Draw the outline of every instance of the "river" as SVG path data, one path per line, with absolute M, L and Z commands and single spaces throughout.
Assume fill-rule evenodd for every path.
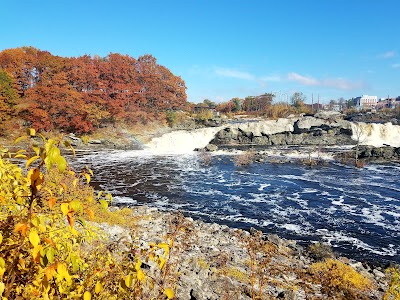
M 212 154 L 206 164 L 203 155 L 191 151 L 196 145 L 210 139 L 217 129 L 213 129 L 193 136 L 185 132 L 169 134 L 144 150 L 95 152 L 79 156 L 73 161 L 73 165 L 88 165 L 94 172 L 93 184 L 99 189 L 110 191 L 114 197 L 114 205 L 148 205 L 164 211 L 180 211 L 193 218 L 245 229 L 254 227 L 266 233 L 275 233 L 284 238 L 293 239 L 302 244 L 317 241 L 328 243 L 339 253 L 358 260 L 383 263 L 392 262 L 400 263 L 400 165 L 368 165 L 360 169 L 330 161 L 325 165 L 310 167 L 296 163 L 272 163 L 267 161 L 239 167 L 233 163 L 233 154 L 221 152 Z M 177 149 L 164 145 L 176 140 L 186 147 L 180 154 L 165 150 L 162 154 L 160 148 Z

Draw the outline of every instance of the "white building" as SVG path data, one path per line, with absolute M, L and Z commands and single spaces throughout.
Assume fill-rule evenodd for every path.
M 357 109 L 361 110 L 364 109 L 374 109 L 376 106 L 378 101 L 378 97 L 376 96 L 362 95 L 364 96 L 354 98 L 354 103 Z

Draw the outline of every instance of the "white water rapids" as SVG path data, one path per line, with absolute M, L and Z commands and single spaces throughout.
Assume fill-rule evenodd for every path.
M 183 130 L 175 131 L 165 134 L 160 137 L 154 138 L 147 144 L 145 145 L 147 150 L 154 154 L 183 154 L 192 152 L 194 149 L 198 148 L 200 149 L 205 147 L 213 138 L 217 132 L 225 127 L 213 127 L 211 128 L 202 128 L 189 131 Z
M 170 154 L 184 154 L 192 152 L 196 148 L 204 148 L 214 137 L 216 133 L 229 125 L 220 127 L 204 128 L 189 131 L 185 130 L 174 131 L 152 139 L 149 143 L 145 145 L 145 150 L 149 153 L 157 155 Z M 354 141 L 358 141 L 364 145 L 369 145 L 377 147 L 388 145 L 395 147 L 400 147 L 400 126 L 390 124 L 392 123 L 381 124 L 351 123 L 353 133 L 352 138 Z M 287 128 L 283 126 L 281 132 L 285 132 Z M 253 128 L 258 125 L 252 124 Z
M 351 123 L 353 132 L 352 139 L 356 141 L 363 145 L 369 145 L 377 147 L 388 145 L 395 147 L 400 147 L 400 126 L 396 125 L 392 125 L 392 123 L 379 124 L 375 123 L 369 123 L 371 124 L 363 123 Z

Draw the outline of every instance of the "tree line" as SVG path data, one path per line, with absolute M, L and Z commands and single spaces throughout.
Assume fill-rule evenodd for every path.
M 116 53 L 111 53 L 105 57 L 84 55 L 79 57 L 62 57 L 31 47 L 22 47 L 0 51 L 0 120 L 4 127 L 17 117 L 23 120 L 25 124 L 40 130 L 51 130 L 56 129 L 72 132 L 84 133 L 93 131 L 97 128 L 122 121 L 128 123 L 146 122 L 157 118 L 166 111 L 184 108 L 187 103 L 186 89 L 185 82 L 164 66 L 157 64 L 156 58 L 151 55 L 144 55 L 136 59 L 130 56 Z
M 229 101 L 217 104 L 207 99 L 200 105 L 207 106 L 215 106 L 217 111 L 227 114 L 232 113 L 243 113 L 257 115 L 264 115 L 268 117 L 284 117 L 292 113 L 312 113 L 321 109 L 340 110 L 342 111 L 354 107 L 353 99 L 346 100 L 343 98 L 335 99 L 330 100 L 328 104 L 320 104 L 318 99 L 312 99 L 311 104 L 306 104 L 307 98 L 302 92 L 295 92 L 289 97 L 288 97 L 286 102 L 284 101 L 276 102 L 276 95 L 273 93 L 267 93 L 256 96 L 248 96 L 244 98 L 233 98 Z

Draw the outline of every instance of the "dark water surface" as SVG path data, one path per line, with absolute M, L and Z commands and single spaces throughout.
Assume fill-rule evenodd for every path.
M 400 165 L 368 165 L 362 169 L 333 164 L 311 168 L 296 164 L 285 164 L 257 163 L 244 167 L 234 167 L 231 156 L 221 155 L 214 155 L 209 166 L 203 165 L 197 154 L 162 156 L 154 156 L 142 151 L 116 151 L 109 153 L 98 153 L 82 155 L 75 160 L 74 165 L 87 165 L 96 173 L 92 181 L 98 188 L 109 191 L 113 194 L 115 203 L 120 205 L 145 204 L 166 211 L 181 210 L 185 215 L 208 221 L 246 229 L 254 227 L 268 233 L 276 233 L 282 237 L 296 240 L 301 243 L 312 241 L 321 241 L 329 243 L 337 252 L 359 260 L 400 263 Z

